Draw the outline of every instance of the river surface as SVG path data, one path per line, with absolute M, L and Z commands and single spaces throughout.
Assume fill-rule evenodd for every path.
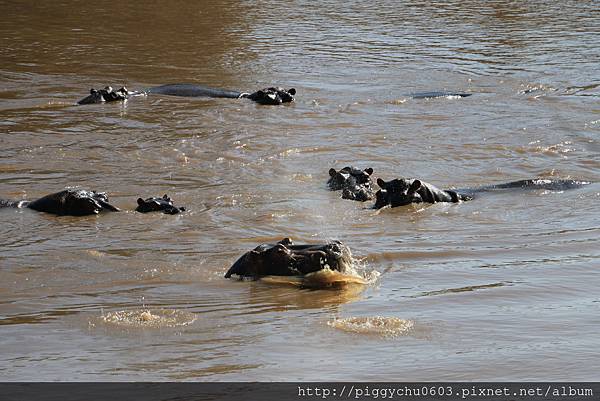
M 600 9 L 595 1 L 520 2 L 452 1 L 211 1 L 87 2 L 1 1 L 0 40 L 0 198 L 33 199 L 72 186 L 105 191 L 124 212 L 87 217 L 58 217 L 25 209 L 0 209 L 0 379 L 10 381 L 281 380 L 599 380 L 600 365 L 600 183 L 565 192 L 513 191 L 490 194 L 466 203 L 403 207 L 376 212 L 366 203 L 347 201 L 325 188 L 330 167 L 373 167 L 378 178 L 417 177 L 440 187 L 468 187 L 536 177 L 600 181 Z M 240 255 L 260 244 L 286 238 L 311 244 L 338 238 L 347 244 L 364 270 L 379 272 L 378 280 L 364 287 L 335 290 L 311 290 L 270 283 L 223 279 L 223 274 Z M 181 98 L 155 95 L 120 103 L 74 106 L 93 87 L 125 85 L 132 89 L 179 82 L 250 91 L 273 85 L 297 88 L 296 103 L 276 107 L 260 106 L 248 100 Z M 176 216 L 133 213 L 137 198 L 166 194 L 189 210 Z M 438 90 L 474 93 L 468 98 L 410 99 L 409 93 Z

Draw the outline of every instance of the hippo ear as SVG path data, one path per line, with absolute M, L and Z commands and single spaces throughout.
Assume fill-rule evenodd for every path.
M 287 92 L 292 95 L 292 96 L 296 94 L 296 92 L 295 88 L 290 88 Z
M 411 184 L 408 190 L 408 192 L 415 192 L 419 190 L 419 189 L 422 185 L 421 181 L 417 179 L 415 179 Z
M 163 197 L 164 200 L 168 200 L 169 198 L 167 194 L 164 194 Z
M 335 176 L 337 172 L 336 171 L 334 168 L 330 168 L 329 173 L 329 174 L 331 177 Z
M 368 168 L 363 171 L 365 172 L 369 175 L 372 175 L 373 173 L 373 168 Z
M 285 238 L 277 243 L 285 246 L 289 246 L 293 245 L 293 241 L 288 237 Z
M 378 186 L 382 188 L 382 189 L 386 189 L 387 184 L 383 179 L 379 178 L 378 177 L 377 182 Z
M 144 200 L 142 198 L 138 198 L 137 201 L 138 205 L 140 206 L 144 205 Z

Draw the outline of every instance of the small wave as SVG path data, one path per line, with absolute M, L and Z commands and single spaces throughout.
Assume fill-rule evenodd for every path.
M 177 310 L 158 309 L 160 310 L 141 309 L 139 310 L 127 310 L 111 312 L 104 314 L 100 317 L 101 321 L 107 324 L 127 327 L 152 328 L 164 328 L 185 326 L 193 323 L 197 318 L 193 313 Z
M 327 322 L 329 326 L 340 330 L 353 333 L 364 334 L 378 335 L 386 337 L 394 337 L 402 335 L 410 331 L 414 326 L 414 321 L 391 317 L 375 316 L 373 317 L 362 317 L 336 318 Z
M 517 92 L 521 95 L 532 95 L 535 99 L 548 93 L 557 91 L 557 89 L 548 85 L 540 84 L 524 84 L 520 86 L 524 89 L 522 89 Z
M 553 155 L 558 155 L 565 158 L 568 153 L 576 152 L 577 150 L 572 145 L 572 141 L 564 141 L 556 144 L 550 145 L 541 145 L 539 140 L 528 143 L 528 146 L 521 146 L 516 148 L 515 150 L 517 153 L 524 154 L 532 153 L 536 154 Z
M 600 83 L 591 83 L 593 84 L 589 84 L 581 86 L 571 86 L 566 88 L 565 91 L 564 95 L 571 95 L 592 96 L 598 96 L 598 94 L 596 93 L 582 93 L 592 90 L 596 89 L 600 87 Z
M 404 97 L 405 98 L 400 98 L 396 99 L 386 102 L 386 103 L 394 105 L 400 105 L 406 103 L 408 100 L 408 98 Z

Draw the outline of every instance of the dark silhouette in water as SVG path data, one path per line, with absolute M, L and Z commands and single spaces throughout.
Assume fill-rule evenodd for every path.
M 175 207 L 170 197 L 169 198 L 166 194 L 162 197 L 153 197 L 145 199 L 139 198 L 137 200 L 138 205 L 136 209 L 134 209 L 138 212 L 145 213 L 156 211 L 161 211 L 166 214 L 176 214 L 182 211 L 187 210 L 183 207 Z
M 229 279 L 233 274 L 242 277 L 252 277 L 256 279 L 267 275 L 286 276 L 300 276 L 327 268 L 343 273 L 351 263 L 351 253 L 345 245 L 338 241 L 323 244 L 309 245 L 294 245 L 288 237 L 275 244 L 263 244 L 241 256 L 230 268 L 224 276 Z
M 329 171 L 330 177 L 327 184 L 331 190 L 342 190 L 342 195 L 340 196 L 344 199 L 356 200 L 362 202 L 373 199 L 374 193 L 372 186 L 371 176 L 373 173 L 373 169 L 369 168 L 362 170 L 349 166 L 348 166 L 336 171 L 333 167 Z
M 579 188 L 590 183 L 582 181 L 568 180 L 530 179 L 479 187 L 453 190 L 442 190 L 429 183 L 416 179 L 395 179 L 387 182 L 380 178 L 376 182 L 381 188 L 376 194 L 376 201 L 373 207 L 377 209 L 387 206 L 394 207 L 417 203 L 458 202 L 472 200 L 477 194 L 499 190 L 512 189 L 539 189 L 557 191 Z
M 34 201 L 12 201 L 0 200 L 0 207 L 26 207 L 38 211 L 59 215 L 81 216 L 88 215 L 97 214 L 102 211 L 120 211 L 118 208 L 110 204 L 106 193 L 91 191 L 80 189 L 67 189 L 59 192 L 47 195 Z
M 450 92 L 448 91 L 434 91 L 430 92 L 423 92 L 411 93 L 406 95 L 414 99 L 428 99 L 445 97 L 446 98 L 455 98 L 457 97 L 461 98 L 468 97 L 472 95 L 471 93 Z
M 110 211 L 117 212 L 121 210 L 109 203 L 108 196 L 103 192 L 90 191 L 81 189 L 67 189 L 59 192 L 47 195 L 34 201 L 29 201 L 25 200 L 19 201 L 0 200 L 0 207 L 4 207 L 29 208 L 38 211 L 63 216 L 81 216 L 97 214 L 103 211 Z M 138 206 L 135 210 L 142 213 L 157 211 L 162 211 L 166 214 L 175 214 L 186 209 L 182 207 L 177 208 L 173 204 L 173 202 L 166 194 L 162 197 L 155 197 L 144 199 L 138 197 Z
M 122 101 L 135 96 L 141 96 L 149 94 L 155 94 L 188 97 L 232 98 L 246 98 L 263 105 L 279 105 L 283 103 L 293 102 L 296 90 L 293 88 L 287 90 L 277 87 L 271 87 L 263 89 L 250 93 L 213 88 L 192 84 L 170 84 L 153 87 L 140 92 L 127 90 L 125 87 L 115 90 L 109 86 L 99 90 L 91 89 L 89 95 L 77 102 L 81 105 L 88 104 L 94 104 L 107 102 Z

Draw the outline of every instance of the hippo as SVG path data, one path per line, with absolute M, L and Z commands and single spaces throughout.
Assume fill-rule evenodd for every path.
M 342 195 L 340 196 L 344 199 L 356 200 L 362 202 L 373 199 L 374 193 L 372 187 L 371 175 L 373 174 L 373 168 L 367 168 L 363 170 L 358 169 L 351 166 L 347 166 L 337 171 L 333 167 L 329 171 L 330 178 L 327 182 L 328 187 L 332 190 L 342 190 Z
M 103 89 L 96 90 L 95 88 L 90 89 L 90 94 L 86 97 L 77 102 L 79 105 L 90 104 L 94 104 L 107 102 L 122 101 L 127 99 L 135 94 L 139 94 L 136 92 L 130 92 L 124 87 L 117 90 L 113 90 L 113 87 L 107 86 Z
M 120 209 L 110 204 L 107 194 L 103 192 L 90 191 L 82 189 L 67 189 L 59 192 L 47 195 L 34 201 L 29 201 L 25 200 L 19 201 L 0 200 L 0 207 L 14 207 L 21 208 L 26 207 L 34 210 L 62 216 L 82 216 L 98 214 L 103 211 L 120 212 Z M 173 202 L 166 194 L 162 197 L 154 197 L 146 199 L 138 198 L 138 206 L 135 210 L 142 213 L 157 211 L 162 211 L 167 214 L 175 214 L 186 209 L 182 207 L 178 208 L 173 206 Z
M 142 213 L 146 213 L 156 211 L 161 211 L 166 214 L 176 214 L 182 211 L 187 210 L 183 207 L 175 207 L 170 197 L 166 194 L 162 197 L 151 197 L 146 199 L 138 198 L 137 201 L 138 205 L 135 211 Z
M 102 211 L 112 211 L 117 212 L 121 210 L 110 204 L 106 193 L 79 189 L 67 189 L 59 192 L 47 195 L 34 201 L 10 201 L 0 200 L 0 207 L 16 207 L 20 208 L 25 207 L 38 211 L 64 216 L 66 215 L 73 216 L 81 216 L 97 214 Z
M 479 193 L 507 189 L 539 189 L 557 191 L 579 188 L 590 183 L 585 181 L 567 180 L 528 179 L 479 187 L 453 190 L 442 190 L 429 183 L 416 179 L 395 179 L 387 182 L 380 178 L 376 182 L 381 188 L 376 194 L 376 201 L 373 208 L 378 209 L 388 206 L 394 207 L 406 205 L 413 203 L 459 202 L 472 200 Z
M 431 92 L 422 92 L 412 93 L 405 95 L 415 99 L 428 99 L 445 97 L 446 98 L 461 98 L 468 97 L 472 95 L 472 93 L 453 92 L 445 91 L 435 91 Z
M 293 87 L 287 90 L 279 87 L 269 87 L 250 93 L 219 89 L 192 84 L 168 84 L 149 88 L 143 91 L 129 91 L 125 87 L 115 90 L 109 86 L 99 90 L 91 89 L 89 95 L 76 103 L 80 105 L 119 101 L 125 100 L 135 96 L 143 96 L 149 94 L 153 94 L 188 97 L 232 98 L 246 98 L 256 102 L 262 105 L 278 105 L 285 103 L 293 102 L 296 91 Z
M 333 241 L 325 244 L 305 245 L 295 245 L 290 238 L 285 238 L 275 244 L 262 244 L 241 256 L 230 268 L 225 275 L 225 279 L 234 275 L 242 277 L 251 277 L 255 279 L 270 275 L 279 276 L 301 276 L 328 268 L 343 274 L 351 263 L 351 254 L 349 248 L 339 241 Z

